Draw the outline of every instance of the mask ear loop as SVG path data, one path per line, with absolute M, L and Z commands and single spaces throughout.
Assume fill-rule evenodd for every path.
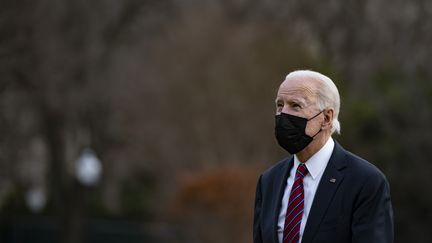
M 322 113 L 324 110 L 321 110 L 320 112 L 311 118 L 307 120 L 309 121 L 313 119 Z M 311 137 L 313 138 L 317 135 L 322 131 L 322 128 L 320 128 L 320 130 Z
M 321 127 L 320 130 L 316 133 L 314 133 L 316 134 L 311 137 L 313 138 L 317 135 L 322 131 Z
M 313 119 L 322 113 L 324 110 L 321 110 L 320 112 L 311 118 L 308 119 L 308 121 L 312 120 Z

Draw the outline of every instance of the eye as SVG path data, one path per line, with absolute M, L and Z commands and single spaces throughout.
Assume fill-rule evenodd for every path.
M 291 103 L 291 107 L 295 109 L 301 109 L 302 108 L 300 104 L 296 103 Z
M 281 112 L 284 106 L 283 102 L 277 102 L 276 105 L 276 110 L 277 112 Z

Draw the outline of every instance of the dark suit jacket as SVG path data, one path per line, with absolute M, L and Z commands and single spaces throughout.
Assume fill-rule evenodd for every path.
M 388 243 L 393 242 L 393 214 L 388 183 L 385 177 L 375 166 L 343 149 L 336 141 L 335 146 L 331 157 L 322 177 L 316 192 L 303 234 L 302 243 L 355 243 Z M 277 243 L 277 220 L 280 212 L 281 202 L 286 184 L 288 174 L 293 165 L 293 158 L 292 156 L 273 166 L 261 175 L 257 184 L 254 215 L 253 233 L 254 243 Z

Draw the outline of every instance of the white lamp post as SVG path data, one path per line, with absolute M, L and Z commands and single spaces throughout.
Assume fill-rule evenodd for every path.
M 34 186 L 27 191 L 25 195 L 26 202 L 31 212 L 35 213 L 39 213 L 42 211 L 46 204 L 46 196 L 44 191 L 42 187 Z
M 93 150 L 88 148 L 84 149 L 80 156 L 77 160 L 75 164 L 75 174 L 78 180 L 82 185 L 90 187 L 95 186 L 99 183 L 101 177 L 102 171 L 102 165 L 100 161 L 97 157 Z

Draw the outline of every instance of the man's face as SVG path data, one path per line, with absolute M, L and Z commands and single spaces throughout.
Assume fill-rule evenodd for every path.
M 276 101 L 276 114 L 284 113 L 309 119 L 321 111 L 317 108 L 316 87 L 317 89 L 316 81 L 304 79 L 292 78 L 287 78 L 280 86 L 277 94 Z M 323 115 L 318 115 L 317 117 L 311 120 L 307 123 L 306 132 L 307 135 L 312 135 L 319 131 L 324 118 L 323 119 Z

